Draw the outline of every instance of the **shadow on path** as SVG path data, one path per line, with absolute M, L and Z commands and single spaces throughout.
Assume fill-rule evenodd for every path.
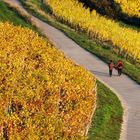
M 95 75 L 103 76 L 110 77 L 109 74 L 109 73 L 97 71 L 92 70 L 88 70 Z M 114 74 L 113 72 L 112 77 L 114 76 L 118 76 L 118 74 Z
M 109 74 L 104 72 L 96 71 L 92 70 L 88 70 L 95 75 L 105 76 L 109 77 Z

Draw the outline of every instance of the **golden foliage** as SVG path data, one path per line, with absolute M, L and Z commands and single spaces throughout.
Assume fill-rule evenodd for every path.
M 55 0 L 47 0 L 46 3 L 47 4 L 51 7 L 52 10 L 54 15 L 61 20 L 68 23 L 76 29 L 79 30 L 86 32 L 90 37 L 98 38 L 100 40 L 106 42 L 110 42 L 114 45 L 113 46 L 118 48 L 120 54 L 124 54 L 125 56 L 129 56 L 133 58 L 135 61 L 140 62 L 140 43 L 139 38 L 140 40 L 140 34 L 139 32 L 132 29 L 120 26 L 120 24 L 119 23 L 108 19 L 97 14 L 95 10 L 90 13 L 89 9 L 85 9 L 82 4 L 77 1 L 79 0 L 59 0 L 61 1 Z
M 14 26 L 7 23 L 0 23 L 0 139 L 9 138 L 9 140 L 18 140 L 22 139 L 27 140 L 34 140 L 47 139 L 52 140 L 59 139 L 63 140 L 68 139 L 86 139 L 84 136 L 84 132 L 92 113 L 92 109 L 94 108 L 95 104 L 96 96 L 95 92 L 96 80 L 92 75 L 81 67 L 75 64 L 70 60 L 66 58 L 63 54 L 56 49 L 48 42 L 44 39 L 40 37 L 30 29 Z
M 130 16 L 134 16 L 140 18 L 140 1 L 138 0 L 115 0 L 115 2 L 119 4 L 123 12 L 124 13 L 128 14 Z

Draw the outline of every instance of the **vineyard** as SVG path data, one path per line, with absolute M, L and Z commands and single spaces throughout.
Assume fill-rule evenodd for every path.
M 69 139 L 82 140 L 86 139 L 85 135 L 93 112 L 91 111 L 95 108 L 96 98 L 96 79 L 91 74 L 81 67 L 75 64 L 70 60 L 64 56 L 64 54 L 55 49 L 52 44 L 47 41 L 29 29 L 20 27 L 21 26 L 15 26 L 8 23 L 2 23 L 1 21 L 0 26 L 0 72 L 0 100 L 1 104 L 0 109 L 0 139 L 18 140 L 22 139 L 27 140 L 51 139 L 53 140 L 57 139 L 64 140 Z
M 134 16 L 140 18 L 140 1 L 138 0 L 115 0 L 115 2 L 119 4 L 121 8 L 123 13 L 128 14 L 130 16 Z
M 126 59 L 130 58 L 139 63 L 140 61 L 140 43 L 139 39 L 140 37 L 140 33 L 137 31 L 126 27 L 122 27 L 119 23 L 112 20 L 110 20 L 97 14 L 95 10 L 90 13 L 89 9 L 85 9 L 82 4 L 75 0 L 63 0 L 59 1 L 55 0 L 47 0 L 45 4 L 49 5 L 54 15 L 60 20 L 68 24 L 76 29 L 86 33 L 86 34 L 92 38 L 96 38 L 104 42 L 109 42 L 115 47 L 111 48 L 119 55 L 123 55 Z

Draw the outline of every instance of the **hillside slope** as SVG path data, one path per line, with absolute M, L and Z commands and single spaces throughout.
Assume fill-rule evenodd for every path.
M 41 138 L 45 139 L 50 138 L 55 139 L 59 137 L 64 138 L 70 137 L 71 138 L 78 137 L 84 139 L 86 129 L 94 110 L 96 101 L 96 80 L 93 75 L 88 72 L 81 67 L 75 64 L 70 60 L 66 58 L 63 54 L 56 49 L 48 42 L 29 29 L 14 26 L 7 23 L 0 23 L 0 60 L 1 58 L 0 65 L 0 101 L 2 105 L 0 107 L 0 125 L 2 129 L 0 129 L 0 138 L 5 138 L 14 139 L 16 138 L 21 139 L 28 138 L 37 139 Z

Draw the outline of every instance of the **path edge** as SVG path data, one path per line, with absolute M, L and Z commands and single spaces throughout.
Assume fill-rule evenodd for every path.
M 123 109 L 123 116 L 122 121 L 123 119 L 122 123 L 123 122 L 121 125 L 121 127 L 120 140 L 127 140 L 127 129 L 128 115 L 129 114 L 128 109 L 130 108 L 126 102 L 121 95 L 119 95 L 115 89 L 110 87 L 109 85 L 99 78 L 95 77 L 98 78 L 96 79 L 100 81 L 111 90 L 112 90 L 119 99 L 122 105 Z

